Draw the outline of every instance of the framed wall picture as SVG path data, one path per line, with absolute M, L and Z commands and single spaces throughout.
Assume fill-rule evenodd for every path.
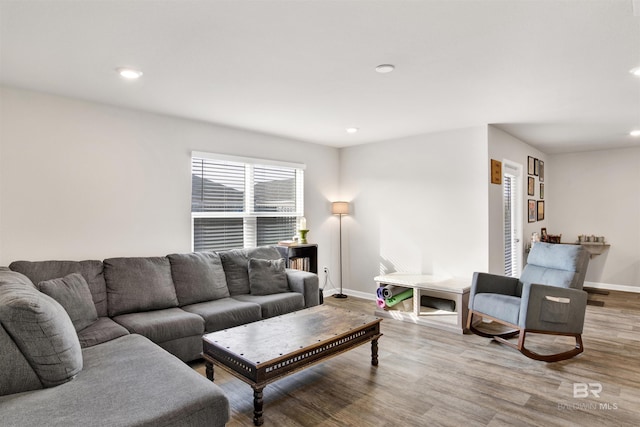
M 528 199 L 528 222 L 530 223 L 535 222 L 537 217 L 536 214 L 536 201 L 532 199 Z
M 491 183 L 496 184 L 502 184 L 502 164 L 501 162 L 497 160 L 491 159 Z
M 534 196 L 535 194 L 535 178 L 533 177 L 528 177 L 528 195 L 530 196 Z
M 544 199 L 544 183 L 540 183 L 540 190 L 539 188 L 540 199 Z
M 534 166 L 535 160 L 533 157 L 529 156 L 528 157 L 527 161 L 528 167 L 528 175 L 534 175 Z
M 544 182 L 544 163 L 541 159 L 539 162 L 539 169 L 538 174 L 540 182 Z
M 537 203 L 537 220 L 540 221 L 544 220 L 545 214 L 545 202 L 541 200 L 538 200 Z
M 539 176 L 539 171 L 540 163 L 539 159 L 534 159 L 534 174 L 535 176 Z

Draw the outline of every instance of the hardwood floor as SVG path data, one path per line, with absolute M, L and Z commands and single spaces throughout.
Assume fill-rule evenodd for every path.
M 534 361 L 507 347 L 476 335 L 458 335 L 427 327 L 384 318 L 381 327 L 384 336 L 379 339 L 379 367 L 370 366 L 370 345 L 365 345 L 269 385 L 264 390 L 264 426 L 497 426 L 639 426 L 640 420 L 640 295 L 613 291 L 608 295 L 595 295 L 589 298 L 605 301 L 605 306 L 588 306 L 583 337 L 585 352 L 570 360 L 553 363 Z M 231 403 L 232 417 L 229 426 L 251 426 L 253 413 L 253 395 L 251 387 L 218 368 L 215 382 L 223 388 Z M 324 303 L 373 314 L 375 302 L 351 297 L 341 300 L 327 297 Z M 563 338 L 541 337 L 538 343 L 540 352 L 546 347 L 570 343 Z M 204 365 L 199 363 L 193 366 L 204 376 Z M 597 397 L 591 391 L 597 392 L 603 386 Z

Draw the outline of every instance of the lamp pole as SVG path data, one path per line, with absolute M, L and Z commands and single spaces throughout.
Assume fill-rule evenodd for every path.
M 349 206 L 348 202 L 333 202 L 332 207 L 332 213 L 339 215 L 339 257 L 340 279 L 340 293 L 332 295 L 336 298 L 347 298 L 347 295 L 343 293 L 343 279 L 342 256 L 342 216 L 349 213 Z

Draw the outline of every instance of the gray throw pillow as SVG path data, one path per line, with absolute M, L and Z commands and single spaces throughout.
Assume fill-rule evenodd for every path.
M 62 306 L 49 296 L 33 288 L 26 287 L 21 284 L 8 284 L 0 287 L 0 322 L 14 341 L 37 375 L 44 387 L 52 387 L 68 381 L 81 371 L 83 366 L 83 358 L 77 334 L 68 315 Z
M 197 253 L 179 254 L 172 254 L 167 256 L 170 262 L 172 275 L 178 300 L 181 306 L 207 301 L 215 300 L 228 297 L 230 296 L 224 271 L 219 254 L 210 252 L 195 252 Z
M 38 289 L 42 292 L 48 295 L 58 302 L 67 312 L 77 332 L 93 324 L 98 318 L 96 309 L 92 299 L 88 284 L 82 275 L 78 273 L 74 273 L 61 278 L 43 281 L 38 284 Z
M 261 259 L 272 259 L 276 260 L 282 258 L 279 252 L 274 246 L 263 246 L 253 248 L 229 250 L 218 252 L 222 262 L 226 276 L 227 284 L 231 296 L 247 294 L 251 293 L 248 272 L 248 261 L 250 258 Z
M 270 260 L 250 258 L 248 264 L 248 270 L 251 295 L 267 295 L 286 292 L 289 292 L 288 282 L 285 269 L 285 263 L 284 259 Z

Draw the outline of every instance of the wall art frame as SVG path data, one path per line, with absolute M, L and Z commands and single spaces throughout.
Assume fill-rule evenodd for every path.
M 537 203 L 537 221 L 541 221 L 544 220 L 545 216 L 545 202 L 542 200 L 538 200 Z
M 536 211 L 536 201 L 533 199 L 528 199 L 528 222 L 531 223 L 536 222 L 537 218 Z

